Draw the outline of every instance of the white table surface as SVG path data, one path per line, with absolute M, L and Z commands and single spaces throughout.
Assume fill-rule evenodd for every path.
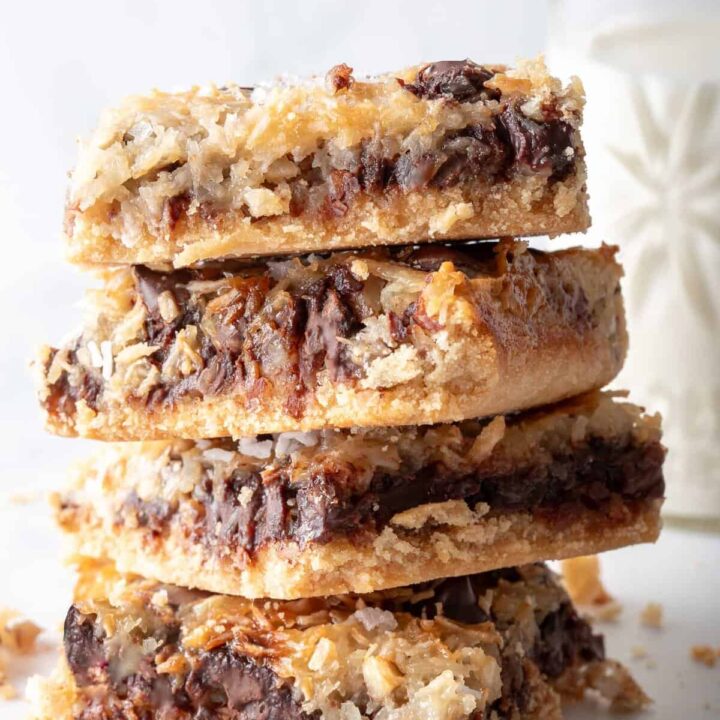
M 649 720 L 690 720 L 720 717 L 720 663 L 711 669 L 690 660 L 689 651 L 692 644 L 707 644 L 720 649 L 720 537 L 670 527 L 666 529 L 658 545 L 627 548 L 603 556 L 603 578 L 608 589 L 624 606 L 618 622 L 597 625 L 605 633 L 608 654 L 626 663 L 655 701 L 653 708 L 640 716 Z M 8 502 L 7 496 L 0 495 L 0 605 L 16 608 L 46 628 L 41 643 L 42 651 L 18 664 L 14 678 L 22 691 L 27 674 L 48 672 L 55 661 L 63 618 L 69 602 L 72 574 L 61 565 L 62 543 L 42 500 L 24 505 Z M 640 625 L 639 615 L 644 606 L 650 601 L 662 603 L 664 611 L 664 627 L 658 631 Z M 19 720 L 26 717 L 26 704 L 22 700 L 0 703 L 0 719 Z M 608 717 L 604 710 L 585 705 L 567 711 L 573 720 Z M 632 659 L 632 648 L 642 645 L 648 653 L 645 659 Z

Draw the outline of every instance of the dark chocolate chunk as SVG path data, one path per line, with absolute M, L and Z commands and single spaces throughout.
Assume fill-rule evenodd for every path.
M 128 513 L 132 514 L 136 519 L 139 527 L 147 529 L 150 534 L 156 537 L 163 535 L 168 527 L 170 518 L 174 515 L 174 510 L 168 501 L 162 499 L 142 500 L 133 490 L 125 500 L 123 504 L 123 514 Z
M 362 189 L 367 192 L 380 192 L 394 182 L 393 177 L 393 164 L 391 159 L 384 156 L 381 142 L 376 138 L 363 141 L 360 153 L 360 165 L 358 177 Z
M 489 615 L 478 604 L 479 598 L 481 594 L 473 584 L 472 575 L 445 580 L 436 590 L 434 600 L 442 605 L 442 614 L 451 619 L 468 624 L 479 624 L 489 620 Z
M 394 178 L 398 185 L 405 191 L 412 191 L 421 189 L 427 187 L 430 183 L 435 175 L 437 169 L 438 155 L 434 153 L 428 153 L 416 154 L 408 152 L 400 156 L 395 165 L 394 174 Z
M 217 649 L 204 653 L 199 664 L 188 676 L 185 687 L 193 706 L 207 711 L 220 713 L 224 717 L 246 720 L 300 720 L 308 717 L 293 698 L 290 689 L 279 682 L 275 673 L 267 667 L 257 664 L 248 658 L 237 654 L 225 645 Z M 216 717 L 212 714 L 207 717 Z
M 189 193 L 184 193 L 171 197 L 165 202 L 163 218 L 171 234 L 175 230 L 178 224 L 186 215 L 191 202 L 191 197 Z
M 360 185 L 356 175 L 348 171 L 336 169 L 331 171 L 327 181 L 327 213 L 332 216 L 337 217 L 342 217 L 347 213 L 351 203 L 354 198 L 360 190 Z
M 190 294 L 183 285 L 191 278 L 187 271 L 177 271 L 173 273 L 166 273 L 154 271 L 144 266 L 134 266 L 133 269 L 139 294 L 142 298 L 149 315 L 158 318 L 160 317 L 158 298 L 163 292 L 169 292 L 179 306 L 187 302 Z
M 103 385 L 100 369 L 96 368 L 89 368 L 79 363 L 77 359 L 78 342 L 70 352 L 68 356 L 68 362 L 77 368 L 79 382 L 71 386 L 67 372 L 62 372 L 58 380 L 48 388 L 48 395 L 43 402 L 50 415 L 71 417 L 76 411 L 76 405 L 79 400 L 84 400 L 91 409 L 97 410 L 99 398 L 101 397 Z M 53 348 L 46 364 L 46 372 L 58 351 Z
M 453 136 L 448 137 L 441 146 L 441 156 L 444 160 L 432 180 L 432 185 L 441 188 L 447 188 L 481 179 L 493 180 L 507 172 L 510 155 L 507 145 L 501 141 L 494 126 L 487 127 L 476 124 Z
M 526 117 L 513 105 L 509 105 L 499 116 L 498 130 L 512 149 L 514 163 L 519 166 L 524 166 L 535 172 L 545 171 L 555 179 L 561 179 L 567 176 L 575 161 L 575 154 L 573 150 L 573 129 L 568 123 L 555 119 L 541 123 Z
M 499 99 L 500 95 L 499 91 L 486 88 L 484 84 L 494 76 L 494 72 L 467 59 L 460 61 L 441 61 L 427 65 L 420 70 L 414 83 L 403 85 L 408 90 L 423 99 L 449 98 L 461 102 L 476 102 L 480 100 Z
M 571 604 L 568 602 L 561 605 L 559 609 L 545 617 L 539 626 L 539 635 L 532 652 L 532 658 L 544 674 L 552 678 L 558 677 L 572 663 L 603 660 L 605 656 L 603 636 L 594 634 L 589 624 L 579 616 Z
M 104 632 L 96 623 L 96 616 L 84 614 L 74 605 L 69 608 L 64 624 L 64 650 L 67 661 L 79 685 L 85 685 L 94 682 L 97 678 L 99 673 L 103 672 L 107 666 L 107 659 L 104 652 Z
M 216 712 L 231 720 L 307 720 L 308 716 L 293 698 L 290 688 L 282 682 L 272 670 L 234 651 L 227 645 L 202 653 L 191 671 L 185 676 L 158 673 L 157 663 L 175 652 L 180 635 L 178 626 L 173 623 L 159 628 L 156 648 L 149 654 L 138 654 L 139 648 L 130 649 L 124 644 L 140 641 L 129 634 L 119 643 L 107 644 L 104 634 L 97 624 L 95 615 L 83 615 L 74 605 L 67 614 L 64 633 L 64 645 L 69 667 L 79 687 L 93 686 L 88 700 L 79 717 L 83 720 L 113 720 L 128 717 L 127 712 L 133 710 L 132 717 L 145 718 L 155 717 L 158 712 L 180 720 L 217 717 Z M 136 657 L 131 666 L 122 658 Z

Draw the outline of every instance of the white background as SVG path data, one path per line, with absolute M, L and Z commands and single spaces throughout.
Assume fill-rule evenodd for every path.
M 75 306 L 86 278 L 63 262 L 60 232 L 66 176 L 75 158 L 75 138 L 92 130 L 101 108 L 118 101 L 122 96 L 154 87 L 172 89 L 205 82 L 252 84 L 285 73 L 300 75 L 323 73 L 337 62 L 347 62 L 359 73 L 371 73 L 430 60 L 471 57 L 481 62 L 511 62 L 518 56 L 533 56 L 546 46 L 547 6 L 540 0 L 463 0 L 452 2 L 421 0 L 366 0 L 351 2 L 307 0 L 303 2 L 142 0 L 40 2 L 0 0 L 0 245 L 3 261 L 0 295 L 3 334 L 0 375 L 0 603 L 22 608 L 55 632 L 67 605 L 69 578 L 59 565 L 59 540 L 51 528 L 42 501 L 24 507 L 9 503 L 10 494 L 56 487 L 70 458 L 86 452 L 90 443 L 52 438 L 43 433 L 27 366 L 35 346 L 44 341 L 60 341 L 80 320 Z M 654 554 L 647 548 L 628 550 L 607 560 L 616 593 L 629 603 L 625 624 L 611 634 L 618 655 L 628 659 L 631 640 L 645 643 L 656 653 L 657 670 L 638 669 L 660 699 L 656 717 L 669 718 L 688 707 L 683 693 L 692 688 L 691 718 L 720 713 L 719 672 L 691 666 L 686 654 L 690 642 L 708 641 L 720 647 L 720 630 L 712 621 L 718 591 L 718 542 L 674 532 Z M 672 618 L 666 634 L 653 635 L 639 629 L 635 618 L 644 600 L 668 601 Z M 22 716 L 18 703 L 0 706 L 0 720 Z M 713 577 L 712 595 L 701 582 L 708 572 Z M 688 616 L 683 591 L 692 594 Z M 575 11 L 589 3 L 576 0 Z M 686 562 L 683 551 L 696 554 Z

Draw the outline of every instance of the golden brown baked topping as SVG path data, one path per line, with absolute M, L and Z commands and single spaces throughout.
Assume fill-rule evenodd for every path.
M 104 711 L 150 713 L 163 710 L 182 720 L 203 712 L 261 714 L 275 720 L 295 718 L 408 720 L 419 716 L 443 720 L 459 720 L 476 716 L 506 718 L 521 716 L 540 700 L 540 689 L 556 698 L 547 682 L 579 695 L 603 675 L 607 684 L 621 675 L 604 660 L 603 642 L 576 613 L 552 574 L 541 564 L 360 596 L 349 595 L 289 602 L 257 601 L 193 593 L 139 579 L 119 577 L 108 569 L 95 567 L 82 581 L 79 596 L 65 623 L 65 654 L 78 689 L 77 718 L 89 718 Z M 629 698 L 633 682 L 615 696 Z
M 96 235 L 107 235 L 127 250 L 149 234 L 166 243 L 197 225 L 221 232 L 228 226 L 281 217 L 289 227 L 295 217 L 308 216 L 324 222 L 340 221 L 360 198 L 421 192 L 426 189 L 470 188 L 465 204 L 473 215 L 472 195 L 526 176 L 537 176 L 545 186 L 582 172 L 582 147 L 578 133 L 583 102 L 582 88 L 576 79 L 567 87 L 549 76 L 541 60 L 519 64 L 513 71 L 501 66 L 480 66 L 468 60 L 436 63 L 373 79 L 355 79 L 348 65 L 336 65 L 323 79 L 251 89 L 237 86 L 195 88 L 185 93 L 154 93 L 146 97 L 134 97 L 105 114 L 95 134 L 82 147 L 72 179 L 66 222 L 69 237 L 93 228 Z

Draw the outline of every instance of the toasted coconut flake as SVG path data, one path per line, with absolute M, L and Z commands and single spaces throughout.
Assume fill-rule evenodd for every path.
M 169 324 L 175 320 L 179 315 L 180 311 L 173 295 L 170 291 L 166 290 L 159 294 L 157 300 L 159 313 L 164 322 Z
M 363 677 L 370 696 L 373 700 L 380 702 L 385 700 L 403 681 L 403 676 L 398 670 L 396 665 L 392 662 L 384 658 L 375 656 L 367 656 L 363 662 L 362 669 Z
M 359 621 L 367 631 L 371 631 L 379 629 L 390 630 L 395 630 L 397 627 L 397 621 L 394 614 L 381 608 L 371 607 L 366 607 L 358 610 L 354 613 L 354 617 Z
M 159 349 L 159 346 L 150 344 L 143 342 L 130 345 L 124 348 L 116 355 L 115 359 L 116 365 L 128 365 L 137 360 L 151 355 Z
M 101 368 L 103 365 L 103 357 L 98 345 L 95 341 L 91 341 L 87 343 L 87 349 L 89 354 L 91 366 L 97 368 Z
M 319 441 L 319 434 L 316 432 L 288 432 L 278 434 L 275 438 L 275 444 L 274 453 L 279 457 L 284 457 L 291 454 L 298 446 L 307 447 L 312 447 L 317 445 Z
M 492 453 L 497 444 L 501 441 L 505 433 L 506 425 L 504 416 L 496 416 L 488 425 L 483 428 L 480 434 L 475 440 L 470 450 L 469 455 L 470 459 L 475 462 L 480 463 L 487 459 Z
M 241 438 L 238 442 L 239 451 L 245 455 L 255 458 L 262 459 L 266 459 L 271 456 L 273 449 L 273 440 L 258 441 L 256 438 Z
M 102 375 L 105 380 L 111 380 L 113 373 L 113 365 L 112 342 L 107 340 L 100 343 L 100 349 L 102 356 Z

